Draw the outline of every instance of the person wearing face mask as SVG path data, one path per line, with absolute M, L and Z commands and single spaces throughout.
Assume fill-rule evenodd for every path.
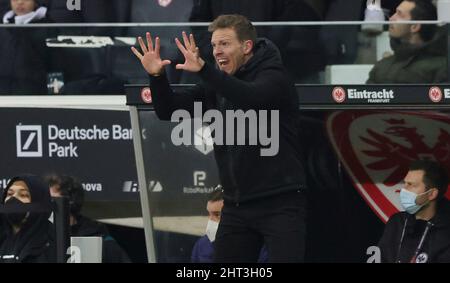
M 393 215 L 386 224 L 384 232 L 379 242 L 379 246 L 381 253 L 381 261 L 389 263 L 415 263 L 450 262 L 450 203 L 445 196 L 448 185 L 448 176 L 446 170 L 437 163 L 433 161 L 425 160 L 418 160 L 411 163 L 409 170 L 404 179 L 404 187 L 400 192 L 400 202 L 405 211 Z
M 208 221 L 205 235 L 198 240 L 195 244 L 192 251 L 191 260 L 192 263 L 212 263 L 214 255 L 214 243 L 216 235 L 219 225 L 221 214 L 223 206 L 223 192 L 221 189 L 217 189 L 209 194 L 208 199 L 207 205 L 208 217 Z M 267 251 L 264 246 L 261 250 L 259 258 L 257 263 L 264 263 L 268 261 L 267 255 Z
M 39 177 L 34 175 L 23 175 L 12 178 L 6 187 L 1 198 L 0 211 L 2 217 L 4 230 L 0 245 L 0 263 L 37 263 L 56 262 L 56 254 L 54 244 L 54 239 L 53 230 L 49 218 L 52 211 L 51 200 L 48 189 Z
M 447 50 L 446 45 L 447 36 L 445 31 L 433 24 L 409 24 L 393 23 L 399 21 L 433 21 L 437 20 L 437 13 L 436 8 L 430 0 L 404 0 L 397 6 L 395 14 L 390 17 L 389 33 L 391 46 L 394 54 L 383 59 L 375 64 L 369 75 L 367 82 L 369 84 L 426 83 L 439 83 L 447 81 L 447 59 L 446 54 Z

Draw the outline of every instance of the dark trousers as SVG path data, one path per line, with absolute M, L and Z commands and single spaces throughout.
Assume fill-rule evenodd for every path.
M 265 244 L 268 250 L 268 254 L 269 262 L 303 262 L 305 249 L 306 218 L 306 196 L 304 192 L 300 191 L 290 192 L 237 204 L 229 201 L 225 201 L 219 226 L 214 244 L 215 251 L 214 262 L 226 263 L 249 262 L 257 262 L 261 248 Z

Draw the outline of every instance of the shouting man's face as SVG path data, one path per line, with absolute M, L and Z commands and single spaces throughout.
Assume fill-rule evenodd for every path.
M 225 28 L 223 29 L 218 29 L 212 33 L 212 38 L 211 42 L 213 49 L 213 55 L 220 70 L 225 72 L 230 75 L 234 75 L 237 71 L 243 65 L 248 61 L 252 54 L 253 42 L 250 40 L 244 41 L 240 41 L 234 29 L 230 28 Z

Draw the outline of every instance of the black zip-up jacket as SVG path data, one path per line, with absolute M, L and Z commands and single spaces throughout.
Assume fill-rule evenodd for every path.
M 224 190 L 225 198 L 235 202 L 242 202 L 261 197 L 265 197 L 293 190 L 298 190 L 305 185 L 305 177 L 300 156 L 298 125 L 298 98 L 294 85 L 290 82 L 282 65 L 281 57 L 277 48 L 269 40 L 260 39 L 255 43 L 254 54 L 247 63 L 231 76 L 207 63 L 199 73 L 203 83 L 182 93 L 173 92 L 165 76 L 151 77 L 150 86 L 152 90 L 154 107 L 159 118 L 163 120 L 170 120 L 172 113 L 178 109 L 184 109 L 189 111 L 193 117 L 193 106 L 195 101 L 202 102 L 203 112 L 210 109 L 220 110 L 225 120 L 225 110 L 241 110 L 245 112 L 249 110 L 256 110 L 279 111 L 279 149 L 278 154 L 271 156 L 262 156 L 260 151 L 262 147 L 258 138 L 258 145 L 249 145 L 247 133 L 245 145 L 237 145 L 235 136 L 234 145 L 214 145 L 216 161 L 218 165 L 220 179 Z M 269 117 L 267 129 L 270 134 L 271 125 Z M 224 124 L 224 131 L 231 125 Z
M 387 223 L 382 237 L 380 240 L 379 245 L 381 252 L 381 261 L 385 263 L 404 262 L 411 262 L 417 251 L 417 259 L 412 262 L 423 262 L 432 263 L 443 262 L 450 263 L 450 205 L 448 200 L 442 200 L 438 205 L 438 210 L 436 216 L 429 221 L 417 220 L 414 215 L 403 212 L 398 213 L 392 216 Z M 423 239 L 423 246 L 418 249 L 421 239 Z M 428 231 L 426 231 L 428 225 Z
M 11 225 L 4 221 L 3 225 L 4 231 L 0 231 L 0 263 L 52 263 L 56 262 L 56 253 L 54 228 L 48 220 L 52 209 L 49 189 L 38 176 L 30 175 L 21 175 L 11 179 L 3 192 L 0 202 L 0 216 L 6 221 L 6 214 L 12 213 L 30 213 L 26 221 L 21 227 L 20 231 L 16 234 L 13 233 L 13 229 Z M 9 187 L 16 181 L 22 181 L 26 183 L 29 189 L 31 197 L 31 204 L 24 204 L 14 205 L 13 207 L 5 205 L 5 201 Z M 13 212 L 9 209 L 15 210 Z

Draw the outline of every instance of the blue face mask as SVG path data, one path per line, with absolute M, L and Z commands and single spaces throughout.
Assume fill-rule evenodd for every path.
M 421 205 L 416 204 L 416 200 L 418 196 L 428 193 L 430 191 L 427 191 L 421 194 L 418 194 L 414 193 L 402 188 L 400 192 L 400 202 L 402 206 L 405 210 L 407 212 L 410 214 L 414 214 L 418 212 L 422 207 L 428 203 L 428 201 Z

